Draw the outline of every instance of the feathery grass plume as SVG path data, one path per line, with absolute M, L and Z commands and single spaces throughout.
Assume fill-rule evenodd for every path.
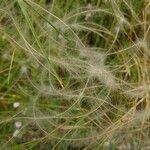
M 115 78 L 110 71 L 108 71 L 107 67 L 103 66 L 103 64 L 100 65 L 102 66 L 98 65 L 100 66 L 95 65 L 91 65 L 89 68 L 88 72 L 89 72 L 90 77 L 98 78 L 106 87 L 113 89 L 117 89 L 118 87 L 118 85 L 116 81 L 115 82 Z
M 129 90 L 129 89 L 123 92 L 126 94 L 132 97 L 138 98 L 145 97 L 150 91 L 150 85 L 148 84 L 144 84 L 140 86 L 138 86 L 136 87 Z
M 0 2 L 0 93 L 0 149 L 86 149 L 136 149 L 140 148 L 143 149 L 149 146 L 149 141 L 150 137 L 149 132 L 149 74 L 150 76 L 149 45 L 150 21 L 149 12 L 150 2 L 141 0 L 95 0 L 91 1 L 87 0 L 70 0 L 66 1 L 50 0 L 39 0 L 35 1 L 29 0 L 6 0 Z M 16 128 L 14 131 L 14 121 Z

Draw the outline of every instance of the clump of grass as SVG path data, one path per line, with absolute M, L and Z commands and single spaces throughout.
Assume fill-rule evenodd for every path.
M 25 0 L 11 1 L 6 0 L 0 3 L 0 32 L 2 36 L 0 38 L 0 68 L 1 66 L 0 75 L 0 132 L 0 149 L 87 149 L 127 149 L 148 148 L 150 135 L 148 134 L 149 122 L 149 65 L 149 25 L 150 21 L 148 16 L 150 3 L 142 0 L 137 1 L 133 0 L 112 0 L 108 1 L 68 0 L 67 2 L 55 0 L 51 1 L 48 0 L 38 1 Z M 16 108 L 13 104 L 19 104 Z

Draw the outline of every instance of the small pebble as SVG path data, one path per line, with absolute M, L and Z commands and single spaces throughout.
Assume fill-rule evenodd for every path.
M 18 108 L 20 105 L 20 103 L 18 102 L 14 102 L 13 105 L 14 108 Z
M 17 137 L 19 133 L 19 130 L 18 129 L 14 131 L 13 136 L 13 137 Z

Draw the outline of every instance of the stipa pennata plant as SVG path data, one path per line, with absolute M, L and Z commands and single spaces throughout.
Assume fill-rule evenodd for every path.
M 6 45 L 2 49 L 6 51 L 9 49 L 9 59 L 4 59 L 8 56 L 3 54 L 2 61 L 2 66 L 8 66 L 8 80 L 10 85 L 8 92 L 1 95 L 11 103 L 14 95 L 15 99 L 12 106 L 18 109 L 14 109 L 14 116 L 9 115 L 7 119 L 3 118 L 1 124 L 15 121 L 18 127 L 16 131 L 11 133 L 13 137 L 3 146 L 5 147 L 10 144 L 14 146 L 19 137 L 19 143 L 24 143 L 31 148 L 38 144 L 42 145 L 42 142 L 49 142 L 53 149 L 61 149 L 73 145 L 75 148 L 78 143 L 80 148 L 92 149 L 101 149 L 103 146 L 109 148 L 109 144 L 120 148 L 123 141 L 122 136 L 130 143 L 129 132 L 138 138 L 141 145 L 140 138 L 140 131 L 144 132 L 148 125 L 149 115 L 149 60 L 148 51 L 149 47 L 148 43 L 149 31 L 149 20 L 147 12 L 150 3 L 141 1 L 128 1 L 124 0 L 120 1 L 92 1 L 90 2 L 78 1 L 78 3 L 71 1 L 64 5 L 64 2 L 54 1 L 50 2 L 46 1 L 35 2 L 30 0 L 13 1 L 7 6 L 8 1 L 2 2 L 2 6 L 0 10 L 3 14 L 1 17 L 2 24 L 0 28 L 1 33 L 5 36 Z M 74 4 L 79 9 L 73 8 Z M 145 137 L 149 140 L 149 134 Z

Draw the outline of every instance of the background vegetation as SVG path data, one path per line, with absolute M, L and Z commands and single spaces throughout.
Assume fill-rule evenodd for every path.
M 0 149 L 15 150 L 47 150 L 51 149 L 70 150 L 99 150 L 103 149 L 110 150 L 121 149 L 119 150 L 136 149 L 150 149 L 150 124 L 149 120 L 150 114 L 150 45 L 150 0 L 0 0 Z

